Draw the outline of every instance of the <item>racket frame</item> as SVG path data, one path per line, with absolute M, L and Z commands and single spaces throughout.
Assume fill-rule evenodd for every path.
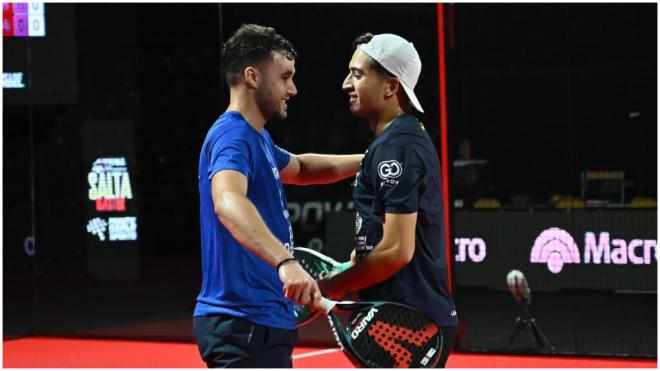
M 329 323 L 335 339 L 340 347 L 351 361 L 355 365 L 359 367 L 373 367 L 373 362 L 366 359 L 358 352 L 353 347 L 353 340 L 347 330 L 347 326 L 341 323 L 335 311 L 355 311 L 365 309 L 370 307 L 375 308 L 385 305 L 396 305 L 424 314 L 417 309 L 404 304 L 383 301 L 365 302 L 339 301 L 334 301 L 321 297 L 321 306 L 326 312 Z M 433 361 L 431 364 L 424 365 L 425 368 L 434 368 L 440 360 L 440 356 L 444 340 L 439 326 L 435 324 L 438 332 L 439 342 L 437 348 L 431 357 Z

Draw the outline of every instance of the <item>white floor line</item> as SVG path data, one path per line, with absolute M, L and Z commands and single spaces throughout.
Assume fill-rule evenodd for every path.
M 292 358 L 293 360 L 319 355 L 326 354 L 336 352 L 342 350 L 339 348 L 331 348 L 333 349 L 328 349 L 306 353 L 299 354 L 295 355 L 294 354 Z

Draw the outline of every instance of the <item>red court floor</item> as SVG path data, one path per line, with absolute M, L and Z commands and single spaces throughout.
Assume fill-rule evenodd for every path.
M 205 366 L 199 357 L 195 343 L 154 342 L 115 340 L 101 340 L 35 337 L 3 341 L 3 367 L 10 368 L 194 368 Z M 657 368 L 657 359 L 640 359 L 522 356 L 457 353 L 451 356 L 447 364 L 447 368 Z M 354 368 L 347 358 L 337 348 L 299 347 L 295 349 L 293 363 L 295 368 Z

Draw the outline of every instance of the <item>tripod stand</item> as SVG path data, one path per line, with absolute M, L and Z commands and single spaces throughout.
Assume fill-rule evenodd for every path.
M 532 316 L 528 302 L 521 302 L 522 314 L 517 317 L 515 327 L 511 333 L 503 349 L 506 350 L 507 348 L 522 329 L 527 327 L 531 330 L 532 334 L 536 341 L 538 346 L 543 350 L 547 350 L 551 353 L 555 353 L 556 351 L 549 341 L 537 326 L 535 318 Z

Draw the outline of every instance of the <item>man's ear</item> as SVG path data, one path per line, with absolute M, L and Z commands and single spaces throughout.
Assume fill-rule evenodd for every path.
M 245 68 L 244 72 L 244 76 L 245 82 L 248 88 L 252 88 L 253 89 L 257 87 L 261 78 L 259 71 L 255 68 L 251 66 L 249 66 Z
M 385 97 L 388 98 L 392 96 L 396 96 L 398 92 L 401 88 L 400 85 L 400 81 L 396 78 L 388 78 L 386 79 L 385 80 Z

